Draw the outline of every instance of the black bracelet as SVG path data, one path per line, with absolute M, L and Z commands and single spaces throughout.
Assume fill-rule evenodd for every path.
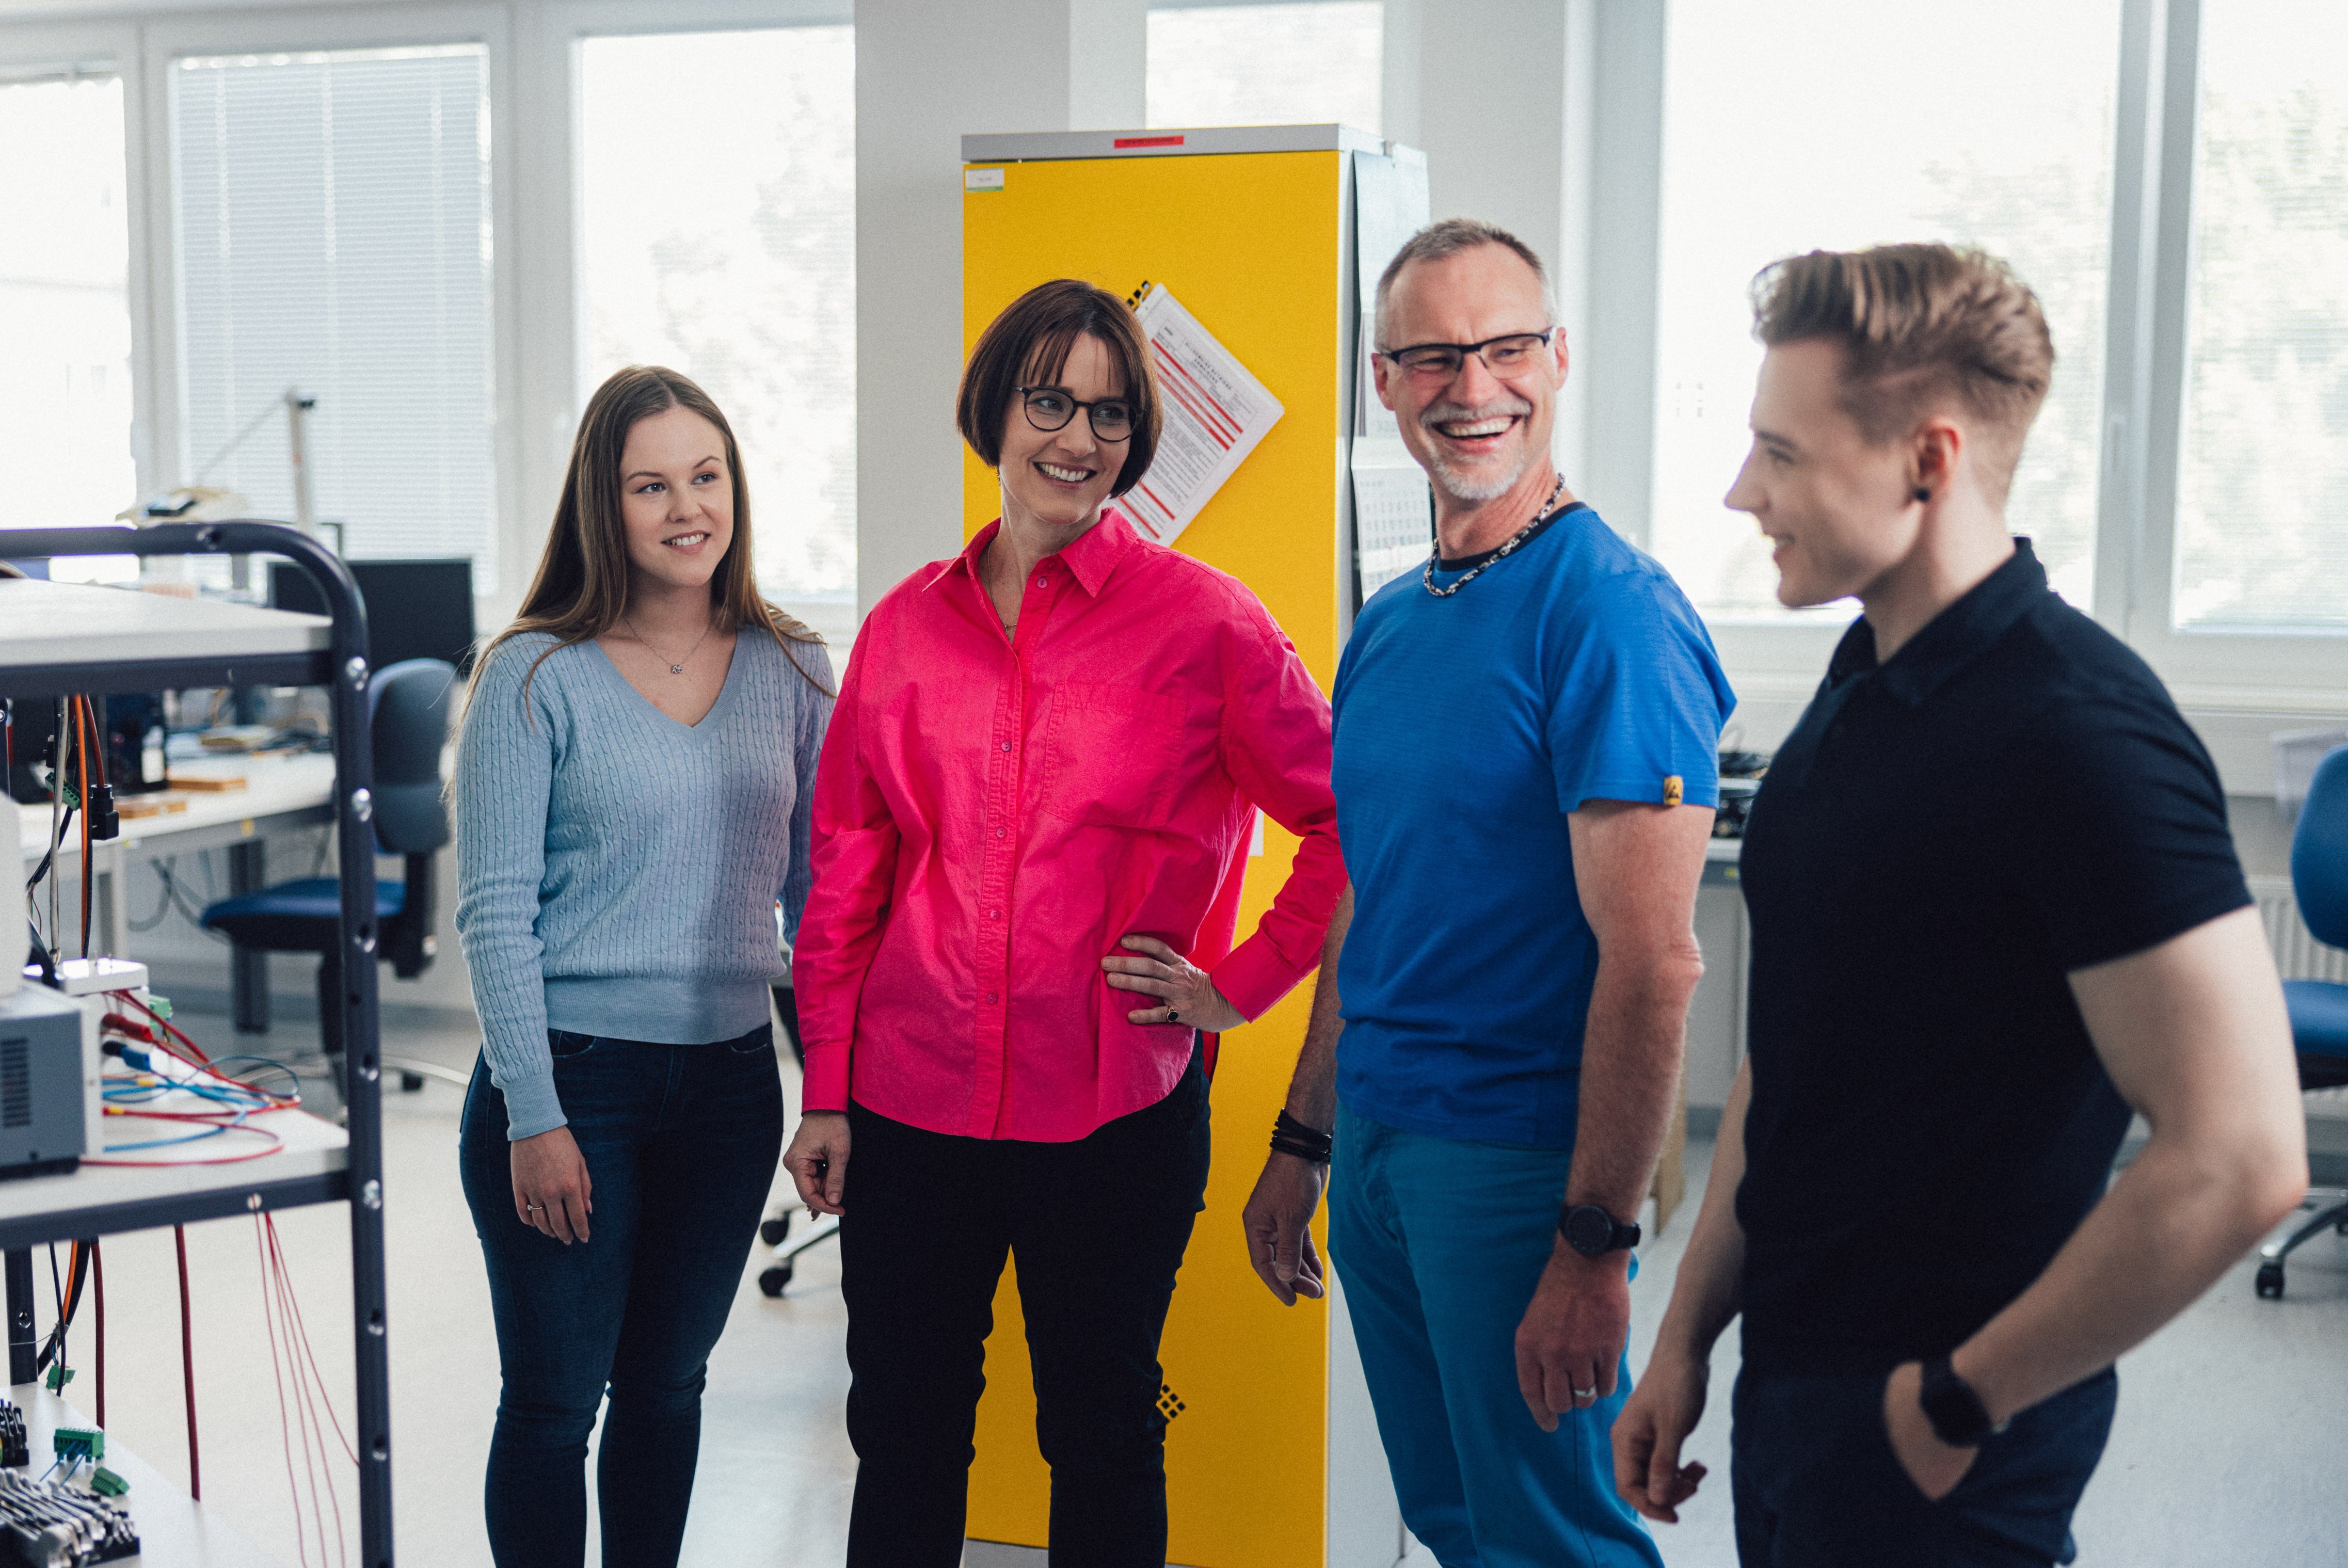
M 1332 1161 L 1334 1143 L 1332 1135 L 1307 1126 L 1282 1109 L 1278 1113 L 1271 1143 L 1272 1150 L 1316 1163 L 1328 1164 Z

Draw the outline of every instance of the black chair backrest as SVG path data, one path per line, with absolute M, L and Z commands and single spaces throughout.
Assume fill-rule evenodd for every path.
M 375 779 L 373 823 L 378 845 L 385 854 L 403 855 L 425 854 L 449 842 L 451 835 L 442 797 L 440 760 L 448 738 L 456 673 L 453 665 L 439 659 L 410 659 L 388 666 L 376 673 L 369 689 Z

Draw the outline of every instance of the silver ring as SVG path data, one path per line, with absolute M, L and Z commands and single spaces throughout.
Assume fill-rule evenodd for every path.
M 536 1204 L 530 1204 L 526 1206 L 526 1212 L 542 1212 L 542 1206 Z
M 1594 1400 L 1597 1396 L 1597 1390 L 1593 1387 L 1589 1389 L 1582 1389 L 1577 1388 L 1572 1390 L 1573 1397 L 1578 1399 L 1588 1399 Z

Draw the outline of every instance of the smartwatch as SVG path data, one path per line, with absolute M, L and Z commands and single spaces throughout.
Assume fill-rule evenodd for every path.
M 1940 1441 L 1952 1447 L 1977 1448 L 1988 1438 L 2005 1431 L 2007 1423 L 1993 1423 L 1976 1391 L 1953 1369 L 1951 1357 L 1945 1355 L 1922 1364 L 1919 1402 Z
M 1582 1204 L 1567 1208 L 1560 1218 L 1558 1229 L 1564 1240 L 1581 1255 L 1595 1258 L 1611 1252 L 1627 1250 L 1639 1244 L 1643 1233 L 1636 1222 L 1620 1222 L 1607 1211 L 1599 1205 Z

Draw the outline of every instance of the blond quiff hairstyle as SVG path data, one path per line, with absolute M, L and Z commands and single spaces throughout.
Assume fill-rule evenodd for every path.
M 1752 288 L 1756 337 L 1766 346 L 1817 339 L 1838 343 L 1845 348 L 1840 402 L 1871 445 L 1904 438 L 1937 405 L 1952 403 L 1975 423 L 1982 448 L 1978 471 L 1993 504 L 2003 504 L 2028 432 L 2050 387 L 2055 354 L 2039 300 L 2005 263 L 1982 252 L 1934 243 L 1904 243 L 1844 253 L 1818 251 L 1780 260 L 1756 273 Z

